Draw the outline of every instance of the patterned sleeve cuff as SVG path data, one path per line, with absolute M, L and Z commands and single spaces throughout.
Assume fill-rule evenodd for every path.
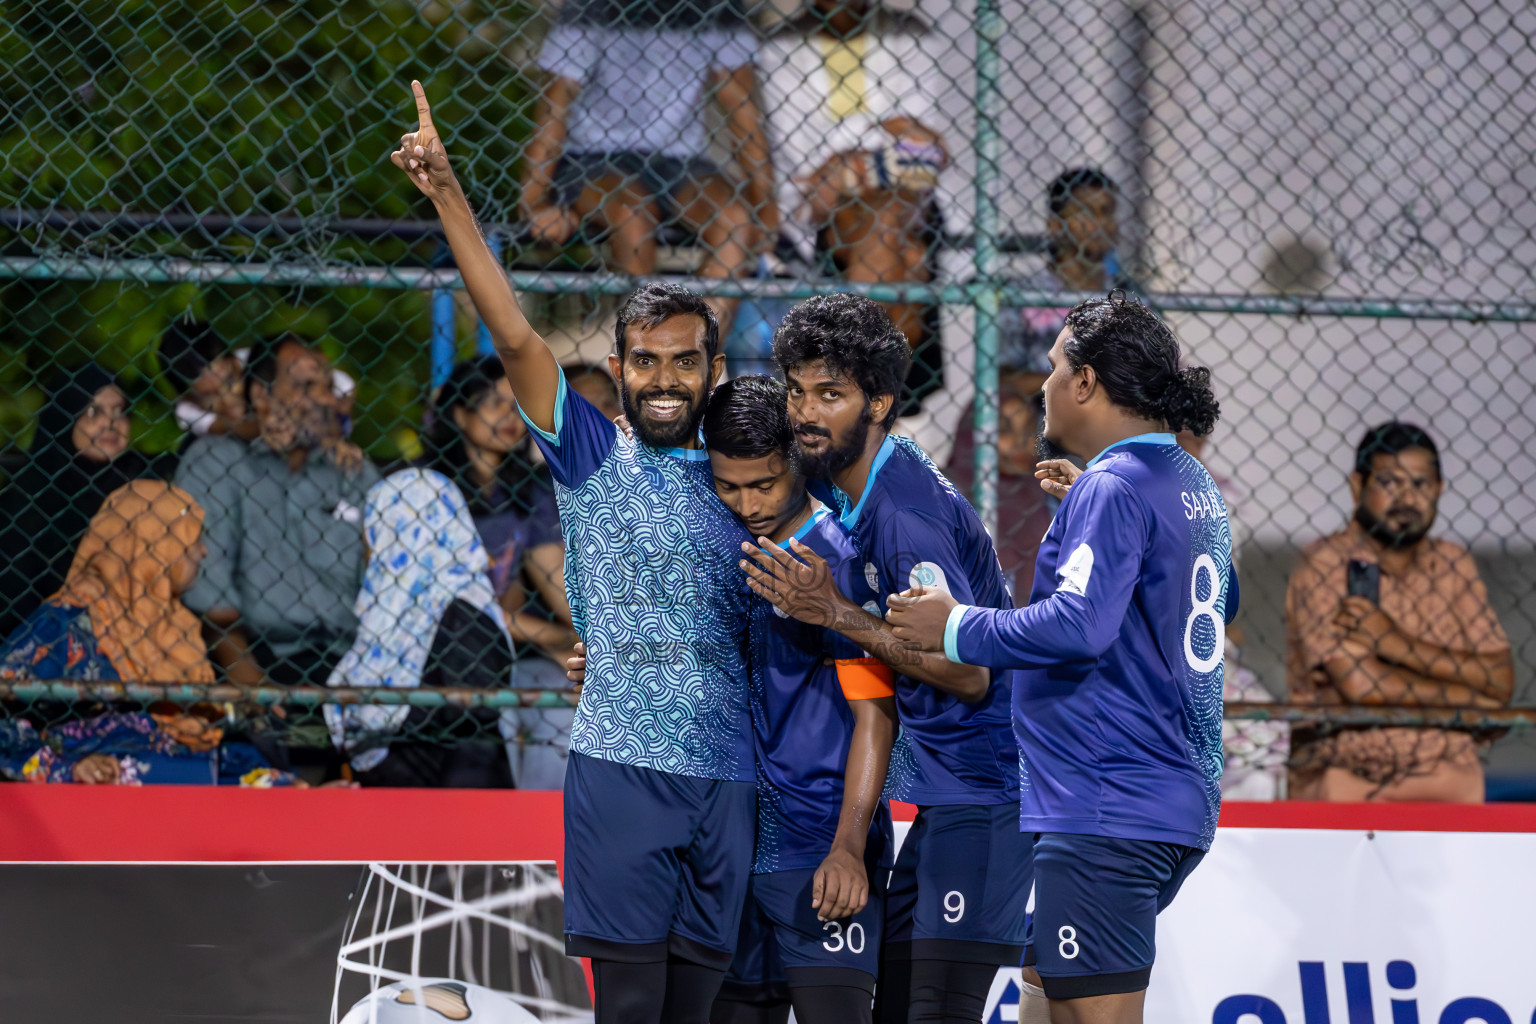
M 958 651 L 958 632 L 960 624 L 966 614 L 973 606 L 961 604 L 956 606 L 948 615 L 944 632 L 944 653 L 949 661 L 957 663 L 963 663 Z

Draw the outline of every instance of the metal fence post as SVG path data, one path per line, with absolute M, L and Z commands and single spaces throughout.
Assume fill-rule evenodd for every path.
M 997 0 L 977 0 L 975 25 L 976 45 L 976 126 L 973 144 L 976 163 L 975 174 L 974 270 L 975 278 L 972 300 L 975 311 L 975 356 L 974 437 L 975 443 L 974 500 L 981 519 L 993 536 L 997 537 L 998 411 L 998 370 L 1000 283 L 997 279 L 998 213 L 993 191 L 998 172 L 999 41 L 1004 27 Z

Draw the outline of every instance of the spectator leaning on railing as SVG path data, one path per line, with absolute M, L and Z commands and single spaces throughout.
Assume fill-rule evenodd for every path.
M 731 2 L 680 0 L 567 0 L 544 42 L 538 61 L 547 78 L 525 160 L 522 207 L 535 240 L 561 245 L 585 222 L 592 219 L 606 229 L 613 268 L 632 275 L 656 272 L 656 227 L 674 221 L 697 233 L 705 252 L 700 274 L 707 277 L 738 277 L 750 270 L 765 236 L 777 231 L 771 168 L 761 114 L 752 95 L 756 37 L 739 6 Z M 704 105 L 711 97 L 719 104 L 747 180 L 738 187 L 708 158 Z M 738 300 L 712 300 L 724 333 Z
M 865 282 L 928 281 L 929 245 L 937 219 L 933 193 L 949 157 L 937 127 L 945 122 L 935 102 L 947 83 L 932 53 L 935 40 L 919 17 L 860 0 L 812 0 L 803 12 L 764 42 L 763 53 L 765 107 L 768 112 L 785 234 L 808 262 L 825 252 L 849 281 Z M 922 307 L 914 303 L 889 306 L 890 315 L 915 348 L 923 339 Z
M 1509 641 L 1489 603 L 1486 588 L 1468 551 L 1452 542 L 1428 537 L 1444 485 L 1436 443 L 1421 428 L 1394 421 L 1369 430 L 1359 445 L 1350 484 L 1357 510 L 1348 528 L 1308 546 L 1289 582 L 1286 604 L 1288 678 L 1293 702 L 1411 707 L 1501 708 L 1511 699 L 1513 670 Z M 1294 732 L 1290 792 L 1291 798 L 1345 801 L 1368 799 L 1482 802 L 1484 777 L 1477 744 L 1470 734 L 1441 728 L 1394 728 Z
M 1119 189 L 1113 179 L 1096 167 L 1081 167 L 1064 170 L 1046 185 L 1048 253 L 1046 265 L 1017 283 L 1023 288 L 1047 292 L 1103 292 L 1118 287 L 1134 294 L 1135 284 L 1123 275 L 1117 258 Z M 1047 355 L 1065 323 L 1068 307 L 1004 308 L 999 314 L 1000 343 L 999 364 L 1023 374 L 1022 385 L 1029 393 L 1039 388 L 1051 371 Z
M 330 367 L 319 354 L 292 337 L 257 346 L 247 363 L 247 397 L 261 429 L 260 437 L 247 444 L 227 436 L 207 436 L 193 443 L 184 455 L 175 480 L 205 509 L 208 552 L 199 580 L 184 599 L 214 627 L 213 660 L 237 683 L 321 684 L 350 644 L 358 623 L 352 608 L 361 582 L 364 558 L 362 524 L 364 496 L 380 475 L 357 448 L 339 438 L 337 401 Z

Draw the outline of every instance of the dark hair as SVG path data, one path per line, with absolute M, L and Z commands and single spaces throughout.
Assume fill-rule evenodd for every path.
M 766 375 L 752 374 L 733 378 L 724 382 L 712 391 L 702 425 L 706 448 L 732 458 L 759 458 L 778 453 L 793 462 L 796 450 L 787 408 L 787 387 L 782 381 Z
M 868 399 L 885 393 L 894 399 L 880 426 L 887 430 L 896 419 L 902 387 L 911 361 L 911 350 L 906 337 L 895 325 L 883 306 L 867 298 L 845 292 L 812 297 L 791 308 L 775 331 L 773 349 L 775 360 L 784 372 L 820 359 L 836 375 L 853 380 Z
M 1398 421 L 1391 421 L 1369 429 L 1356 447 L 1354 471 L 1362 476 L 1369 476 L 1373 469 L 1373 459 L 1378 454 L 1394 455 L 1409 449 L 1422 449 L 1431 455 L 1437 477 L 1443 478 L 1438 448 L 1429 434 L 1419 426 Z
M 1052 179 L 1047 188 L 1047 200 L 1050 213 L 1059 216 L 1065 209 L 1075 190 L 1079 188 L 1093 188 L 1102 189 L 1118 195 L 1118 188 L 1114 180 L 1101 170 L 1095 167 L 1084 166 L 1065 170 Z
M 93 361 L 75 367 L 59 369 L 52 375 L 45 388 L 46 399 L 37 416 L 38 425 L 28 450 L 33 459 L 46 454 L 50 458 L 73 458 L 77 453 L 72 440 L 73 428 L 100 391 L 110 386 L 123 390 L 117 378 Z
M 653 328 L 675 317 L 691 315 L 703 319 L 705 326 L 705 357 L 711 363 L 719 350 L 719 324 L 714 312 L 703 299 L 680 285 L 663 282 L 655 282 L 641 286 L 628 296 L 618 310 L 616 321 L 616 352 L 622 362 L 625 354 L 627 328 L 631 325 L 644 329 Z
M 248 352 L 245 370 L 246 399 L 250 400 L 250 386 L 254 383 L 260 383 L 270 392 L 274 386 L 277 378 L 280 351 L 286 345 L 293 344 L 307 350 L 309 346 L 304 340 L 292 334 L 259 337 Z
M 584 379 L 593 378 L 601 380 L 612 392 L 615 399 L 619 398 L 617 386 L 612 376 L 606 367 L 590 363 L 564 364 L 561 369 L 568 384 L 573 384 Z
M 486 516 L 509 508 L 520 514 L 527 514 L 535 508 L 541 491 L 553 489 L 540 471 L 525 455 L 526 447 L 508 453 L 496 470 L 500 493 L 487 498 L 478 481 L 471 477 L 465 439 L 452 414 L 454 408 L 474 411 L 506 375 L 503 365 L 497 356 L 486 356 L 456 364 L 439 391 L 434 404 L 436 416 L 431 429 L 423 439 L 425 454 L 421 466 L 440 473 L 453 481 L 464 495 L 473 516 Z
M 159 346 L 159 359 L 163 373 L 170 381 L 178 396 L 186 394 L 206 367 L 225 353 L 229 346 L 213 329 L 211 325 L 203 321 L 177 320 L 162 335 Z
M 1220 415 L 1219 405 L 1210 386 L 1210 371 L 1203 367 L 1180 367 L 1180 348 L 1172 331 L 1154 311 L 1117 289 L 1102 299 L 1084 300 L 1070 311 L 1065 322 L 1071 333 L 1063 348 L 1073 372 L 1091 365 L 1111 401 L 1146 418 L 1163 422 L 1174 432 L 1189 429 L 1198 437 L 1209 434 Z

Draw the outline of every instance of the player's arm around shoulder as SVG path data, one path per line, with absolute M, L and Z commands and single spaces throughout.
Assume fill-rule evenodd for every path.
M 544 340 L 536 333 L 520 309 L 504 271 L 484 239 L 465 194 L 453 170 L 420 82 L 411 82 L 419 120 L 418 129 L 402 136 L 400 148 L 389 156 L 392 163 L 406 173 L 419 192 L 431 200 L 438 213 L 464 283 L 493 340 L 519 404 L 532 425 L 548 433 L 555 433 L 557 394 L 562 372 Z
M 1098 658 L 1114 640 L 1140 575 L 1148 536 L 1149 513 L 1131 481 L 1101 470 L 1084 473 L 1072 486 L 1051 530 L 1060 530 L 1059 561 L 1055 567 L 1056 591 L 1022 609 L 980 609 L 929 592 L 892 599 L 891 619 L 898 637 L 929 650 L 943 650 L 948 660 L 998 669 L 1047 667 L 1057 663 Z

